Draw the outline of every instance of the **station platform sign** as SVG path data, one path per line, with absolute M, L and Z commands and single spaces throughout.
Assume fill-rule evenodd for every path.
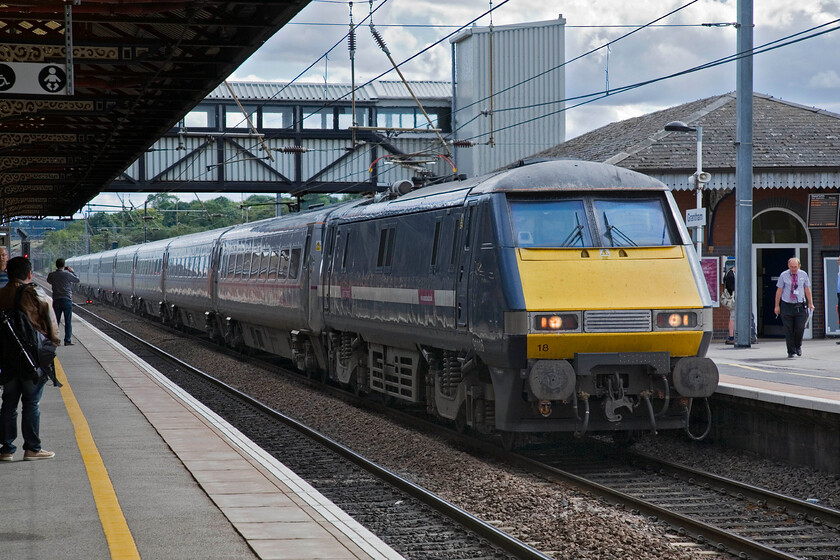
M 6 94 L 39 95 L 67 95 L 68 89 L 68 81 L 65 66 L 51 63 L 27 63 L 1 62 L 0 67 L 0 97 Z

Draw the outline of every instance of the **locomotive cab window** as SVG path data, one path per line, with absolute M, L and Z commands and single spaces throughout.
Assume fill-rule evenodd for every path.
M 593 207 L 602 247 L 663 246 L 674 245 L 672 230 L 661 200 L 648 198 L 623 198 L 619 199 L 593 199 Z
M 583 200 L 511 200 L 510 207 L 516 246 L 526 248 L 592 247 L 592 239 L 585 206 Z

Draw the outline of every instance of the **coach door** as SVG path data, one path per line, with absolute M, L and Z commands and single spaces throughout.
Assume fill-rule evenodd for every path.
M 456 273 L 456 319 L 458 328 L 464 328 L 468 327 L 470 271 L 472 260 L 472 246 L 473 238 L 471 226 L 478 208 L 476 201 L 471 201 L 460 217 L 459 242 L 460 251 Z M 456 220 L 459 219 L 456 213 Z
M 218 297 L 219 271 L 221 267 L 220 258 L 221 260 L 221 241 L 217 238 L 214 242 L 210 260 L 208 264 L 207 275 L 208 273 L 208 284 L 211 302 L 211 309 L 214 311 L 218 309 Z
M 325 239 L 325 245 L 322 257 L 322 271 L 321 286 L 322 308 L 325 313 L 328 313 L 330 308 L 330 299 L 331 279 L 334 266 L 336 265 L 335 260 L 337 237 L 337 227 L 328 227 Z

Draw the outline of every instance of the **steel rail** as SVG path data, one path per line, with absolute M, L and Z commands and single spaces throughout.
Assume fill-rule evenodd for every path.
M 365 400 L 366 407 L 388 414 L 397 419 L 422 426 L 448 438 L 454 438 L 466 446 L 488 452 L 500 459 L 526 467 L 549 478 L 558 479 L 589 491 L 613 504 L 621 504 L 669 524 L 680 534 L 713 548 L 740 556 L 772 560 L 796 560 L 800 558 L 739 535 L 662 507 L 520 454 L 505 451 L 496 445 L 460 434 L 454 433 L 451 429 L 422 418 Z M 802 515 L 816 524 L 821 524 L 840 530 L 840 512 L 715 475 L 664 461 L 637 452 L 627 452 L 628 456 L 640 461 L 657 465 L 659 469 L 690 482 L 699 480 L 701 485 L 716 486 L 719 492 L 725 492 L 734 497 L 748 497 L 758 503 L 764 502 L 790 513 Z M 493 543 L 494 532 L 504 534 L 453 505 L 377 465 L 383 474 L 372 471 L 377 476 L 433 507 L 433 503 L 425 500 L 439 500 L 454 511 L 446 514 Z M 333 440 L 314 431 L 313 438 L 339 453 L 363 468 L 366 460 Z M 526 548 L 523 553 L 498 545 L 521 558 L 548 558 L 525 544 L 512 539 Z M 202 372 L 208 379 L 240 395 L 238 391 Z M 112 326 L 148 346 L 152 346 L 117 326 Z M 287 417 L 265 406 L 266 413 L 279 415 L 281 420 Z M 295 426 L 296 421 L 289 419 L 290 425 L 305 433 L 308 428 Z M 318 387 L 329 389 L 331 394 L 340 390 L 319 383 Z M 296 376 L 301 382 L 312 382 L 308 379 Z M 171 356 L 184 367 L 193 368 Z M 254 401 L 255 406 L 264 407 L 260 402 Z M 469 524 L 477 522 L 476 529 Z M 278 366 L 264 364 L 274 369 Z M 487 537 L 482 531 L 490 531 Z M 167 352 L 157 349 L 168 357 Z M 527 556 L 534 552 L 538 556 Z
M 542 553 L 412 482 L 367 459 L 338 442 L 294 419 L 276 410 L 216 378 L 198 369 L 175 356 L 149 343 L 117 325 L 86 309 L 85 312 L 166 360 L 215 385 L 310 438 L 361 468 L 446 516 L 454 520 L 492 544 L 522 560 L 553 560 Z
M 750 557 L 769 560 L 799 560 L 799 557 L 793 556 L 738 535 L 684 515 L 680 514 L 574 474 L 551 466 L 517 453 L 512 453 L 512 459 L 528 468 L 552 478 L 556 478 L 588 490 L 612 503 L 627 505 L 640 512 L 664 521 L 675 528 L 680 534 L 689 536 L 698 542 L 707 544 L 721 551 L 737 554 L 742 558 Z
M 661 459 L 642 453 L 634 451 L 627 451 L 628 458 L 657 467 L 660 472 L 676 476 L 690 483 L 712 486 L 713 485 L 735 497 L 749 499 L 761 505 L 765 504 L 773 506 L 786 512 L 796 514 L 815 523 L 833 528 L 840 531 L 840 511 L 751 485 L 731 479 Z

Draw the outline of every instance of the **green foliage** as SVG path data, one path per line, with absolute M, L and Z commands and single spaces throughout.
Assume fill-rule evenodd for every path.
M 65 228 L 45 232 L 42 245 L 32 248 L 41 265 L 46 267 L 58 257 L 69 257 L 88 253 L 88 242 L 90 253 L 111 249 L 115 242 L 117 247 L 122 247 L 152 241 L 269 218 L 275 216 L 276 198 L 272 195 L 252 195 L 240 203 L 223 196 L 207 201 L 183 201 L 173 194 L 157 193 L 148 196 L 145 206 L 123 211 L 91 213 L 86 220 L 81 219 L 68 223 Z M 300 201 L 301 211 L 314 206 L 331 204 L 357 197 L 339 197 L 323 194 L 312 194 L 303 196 Z M 283 215 L 296 208 L 298 200 L 294 198 L 284 198 L 281 205 Z

